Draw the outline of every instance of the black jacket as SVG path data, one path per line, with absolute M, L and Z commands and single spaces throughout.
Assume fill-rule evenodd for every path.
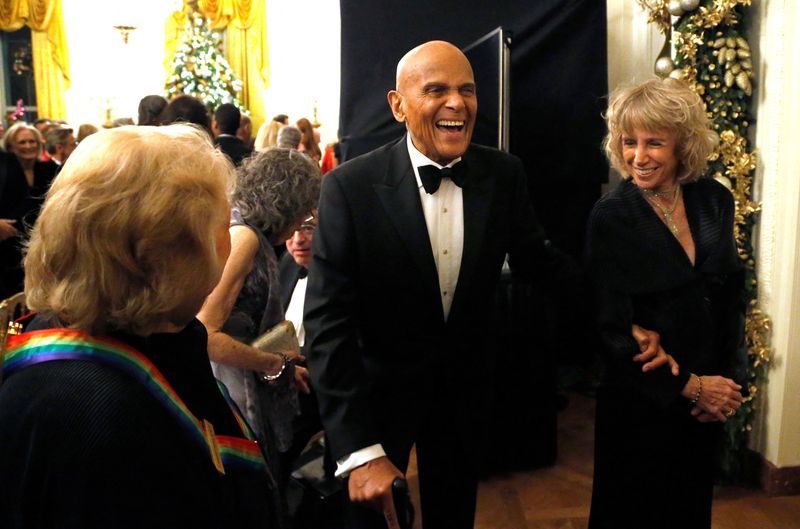
M 337 459 L 371 444 L 413 440 L 420 421 L 430 419 L 431 409 L 448 410 L 468 440 L 475 427 L 483 422 L 487 379 L 497 359 L 492 357 L 490 319 L 495 289 L 507 252 L 513 272 L 529 278 L 540 275 L 553 279 L 565 259 L 551 247 L 533 213 L 526 188 L 526 177 L 519 158 L 475 144 L 461 157 L 469 172 L 463 188 L 464 234 L 462 265 L 448 320 L 444 319 L 437 274 L 417 186 L 404 138 L 343 164 L 323 179 L 319 210 L 319 225 L 315 232 L 304 319 L 309 366 L 333 457 Z

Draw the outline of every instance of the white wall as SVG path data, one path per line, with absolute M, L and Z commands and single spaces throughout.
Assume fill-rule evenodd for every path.
M 128 117 L 136 119 L 139 99 L 147 94 L 162 94 L 166 75 L 163 65 L 164 33 L 164 22 L 179 2 L 168 0 L 138 0 L 131 2 L 116 0 L 62 0 L 65 27 L 70 54 L 71 86 L 66 95 L 68 121 L 74 126 L 86 122 L 102 125 L 106 120 L 106 108 L 112 109 L 111 118 Z M 128 45 L 124 44 L 114 25 L 129 25 L 138 27 L 130 35 Z
M 66 94 L 68 121 L 74 126 L 87 122 L 102 124 L 106 119 L 106 108 L 112 108 L 111 118 L 136 117 L 138 102 L 144 95 L 162 93 L 166 75 L 163 65 L 164 23 L 168 16 L 181 5 L 181 0 L 62 0 L 71 64 L 71 87 Z M 340 32 L 339 3 L 334 0 L 309 0 L 300 7 L 290 0 L 260 0 L 266 3 L 271 75 L 270 86 L 263 95 L 268 117 L 280 113 L 288 114 L 293 122 L 302 117 L 313 120 L 313 107 L 316 100 L 323 144 L 335 140 L 338 128 L 340 61 Z M 123 24 L 138 27 L 131 34 L 127 45 L 123 44 L 121 36 L 112 26 Z
M 800 45 L 800 34 L 797 29 L 800 18 L 800 4 L 792 0 L 755 0 L 750 11 L 754 16 L 748 28 L 758 76 L 754 101 L 758 112 L 755 145 L 761 155 L 756 175 L 757 193 L 763 209 L 757 237 L 759 270 L 760 302 L 773 321 L 772 345 L 774 352 L 766 394 L 766 398 L 753 439 L 753 446 L 778 466 L 800 466 L 800 323 L 797 316 L 800 312 L 800 225 L 800 109 L 796 88 L 800 82 L 800 59 L 796 56 Z

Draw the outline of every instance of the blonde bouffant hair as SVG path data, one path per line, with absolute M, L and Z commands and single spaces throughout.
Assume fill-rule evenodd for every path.
M 685 82 L 671 78 L 650 80 L 638 85 L 621 87 L 612 93 L 605 116 L 608 127 L 608 133 L 604 141 L 605 152 L 612 166 L 623 175 L 630 177 L 622 153 L 622 135 L 633 135 L 635 129 L 653 132 L 668 132 L 676 135 L 676 157 L 678 161 L 677 179 L 682 183 L 696 180 L 705 173 L 709 157 L 718 141 L 718 136 L 710 128 L 703 101 Z
M 191 125 L 181 124 L 162 127 L 122 127 L 93 134 L 80 143 L 51 186 L 28 245 L 25 259 L 27 304 L 34 310 L 51 313 L 72 327 L 95 333 L 116 329 L 145 336 L 164 323 L 183 325 L 189 322 L 219 278 L 223 264 L 218 262 L 215 235 L 227 226 L 228 197 L 232 183 L 232 166 L 225 156 L 214 148 L 206 132 Z

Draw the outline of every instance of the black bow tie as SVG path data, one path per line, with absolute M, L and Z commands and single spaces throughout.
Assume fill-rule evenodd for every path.
M 299 271 L 298 272 L 298 279 L 302 279 L 307 277 L 308 273 L 308 269 L 304 267 L 301 266 Z
M 427 194 L 433 194 L 439 189 L 442 178 L 450 178 L 457 187 L 462 187 L 466 179 L 465 163 L 462 161 L 449 168 L 444 168 L 440 169 L 432 165 L 425 165 L 418 168 L 420 179 Z

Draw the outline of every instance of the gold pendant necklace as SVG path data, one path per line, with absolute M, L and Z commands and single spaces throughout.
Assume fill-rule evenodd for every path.
M 681 192 L 681 186 L 677 184 L 674 193 L 674 197 L 671 205 L 665 208 L 659 203 L 657 199 L 659 196 L 663 196 L 663 192 L 659 192 L 646 189 L 642 191 L 647 200 L 661 211 L 663 215 L 665 223 L 671 232 L 677 237 L 678 235 L 678 228 L 673 217 L 673 215 L 676 209 Z

